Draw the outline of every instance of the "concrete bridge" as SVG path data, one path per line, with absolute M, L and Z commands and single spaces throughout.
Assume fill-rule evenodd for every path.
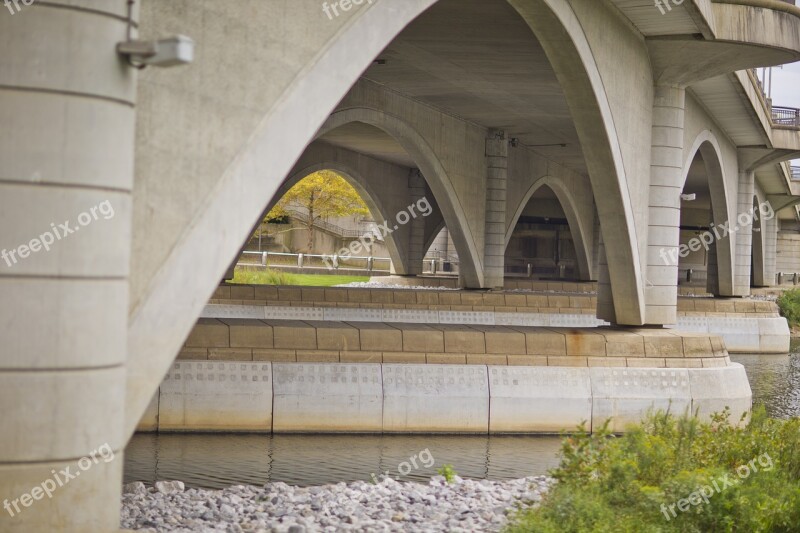
M 718 297 L 742 297 L 774 280 L 779 223 L 796 219 L 800 192 L 785 162 L 800 155 L 799 128 L 776 123 L 750 69 L 800 60 L 800 8 L 778 0 L 689 0 L 662 10 L 645 2 L 614 0 L 386 0 L 321 3 L 316 0 L 159 1 L 37 0 L 10 6 L 0 17 L 0 119 L 10 135 L 0 146 L 0 294 L 5 304 L 0 311 L 0 399 L 5 429 L 0 436 L 0 488 L 16 513 L 0 512 L 2 531 L 107 531 L 117 529 L 123 448 L 252 227 L 283 190 L 312 170 L 327 168 L 342 172 L 364 196 L 375 217 L 398 226 L 386 240 L 399 274 L 414 276 L 431 241 L 445 225 L 457 246 L 464 289 L 502 288 L 506 250 L 519 220 L 549 209 L 570 227 L 579 281 L 597 280 L 596 316 L 644 343 L 642 331 L 677 324 L 681 245 L 699 254 L 685 232 L 714 235 L 706 250 L 707 290 Z M 180 32 L 196 41 L 195 62 L 182 68 L 137 70 L 117 53 L 117 44 L 135 37 L 155 39 Z M 46 497 L 33 489 L 104 445 L 118 458 L 95 462 Z M 712 334 L 705 358 L 721 362 L 708 382 L 742 384 L 743 369 L 730 363 Z M 396 216 L 425 197 L 435 213 L 403 222 Z M 750 223 L 755 207 L 767 202 L 776 214 Z M 750 402 L 746 383 L 730 399 Z

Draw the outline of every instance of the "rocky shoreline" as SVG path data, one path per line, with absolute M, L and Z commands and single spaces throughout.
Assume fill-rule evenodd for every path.
M 238 485 L 222 490 L 185 489 L 182 482 L 158 482 L 151 489 L 140 483 L 130 483 L 123 488 L 121 523 L 122 529 L 158 532 L 165 531 L 188 532 L 220 531 L 233 532 L 284 532 L 295 533 L 331 531 L 417 531 L 422 532 L 451 531 L 500 531 L 507 522 L 509 515 L 520 506 L 537 503 L 554 481 L 546 476 L 529 477 L 510 481 L 465 480 L 457 477 L 449 485 L 442 476 L 436 476 L 427 483 L 399 482 L 385 476 L 376 484 L 363 481 L 313 487 L 296 487 L 278 482 L 259 487 Z

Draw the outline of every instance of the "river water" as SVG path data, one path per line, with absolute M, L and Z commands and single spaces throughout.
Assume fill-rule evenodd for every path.
M 559 437 L 549 436 L 333 435 L 151 434 L 136 434 L 126 448 L 124 477 L 126 483 L 133 481 L 182 480 L 190 487 L 221 488 L 235 484 L 261 484 L 278 481 L 303 486 L 371 479 L 373 475 L 387 474 L 395 479 L 422 481 L 435 474 L 437 468 L 449 463 L 463 477 L 498 480 L 545 474 L 558 463 Z M 772 417 L 800 417 L 800 343 L 793 342 L 791 355 L 734 355 L 731 359 L 744 365 L 750 380 L 756 404 L 764 404 Z

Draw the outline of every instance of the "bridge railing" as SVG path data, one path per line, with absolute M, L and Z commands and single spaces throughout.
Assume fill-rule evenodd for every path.
M 773 123 L 777 125 L 796 127 L 800 128 L 800 109 L 796 108 L 777 106 L 772 106 L 771 111 Z
M 791 178 L 794 180 L 800 180 L 800 166 L 792 166 L 790 167 L 791 171 Z
M 287 270 L 326 269 L 334 273 L 340 269 L 368 273 L 389 273 L 391 269 L 391 259 L 383 257 L 363 256 L 342 256 L 334 254 L 310 254 L 296 253 L 244 251 L 237 265 L 245 267 L 249 266 L 274 267 Z M 434 274 L 457 274 L 459 265 L 457 260 L 450 260 L 440 257 L 424 257 L 423 262 L 423 273 Z

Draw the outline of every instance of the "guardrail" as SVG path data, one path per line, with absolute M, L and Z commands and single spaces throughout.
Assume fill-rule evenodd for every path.
M 262 252 L 244 251 L 241 259 L 254 258 L 254 262 L 238 262 L 237 266 L 256 266 L 266 267 L 275 266 L 283 268 L 301 269 L 325 268 L 333 272 L 342 269 L 354 271 L 386 273 L 391 271 L 391 258 L 364 256 L 344 256 L 321 254 L 288 253 L 280 252 Z M 423 273 L 435 274 L 440 273 L 458 273 L 458 262 L 439 258 L 430 258 L 426 257 L 423 261 Z M 381 268 L 376 264 L 381 263 Z
M 788 107 L 776 106 L 772 106 L 771 110 L 773 123 L 777 125 L 796 127 L 800 128 L 800 109 Z
M 342 227 L 324 220 L 316 219 L 312 225 L 340 236 L 343 238 L 358 239 L 366 234 L 371 233 L 374 225 L 368 228 L 354 229 L 350 229 Z M 307 213 L 294 209 L 287 209 L 291 216 L 308 223 L 310 217 Z M 380 236 L 380 232 L 376 232 L 376 236 Z M 383 240 L 381 235 L 379 241 Z

